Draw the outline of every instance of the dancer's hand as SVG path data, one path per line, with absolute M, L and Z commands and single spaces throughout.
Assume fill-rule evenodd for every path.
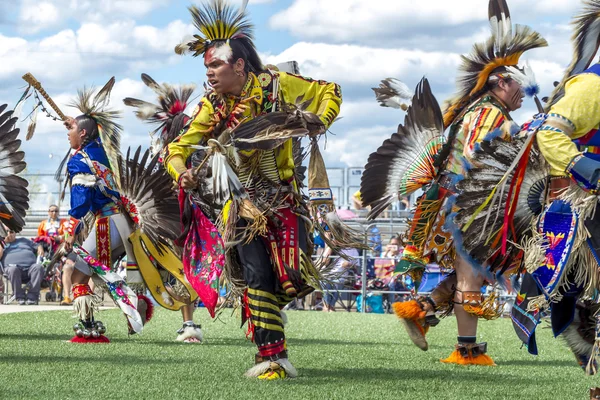
M 71 235 L 67 236 L 64 242 L 65 246 L 65 249 L 67 253 L 71 252 L 73 249 L 73 245 L 75 240 L 75 236 L 74 235 Z
M 179 185 L 184 189 L 192 189 L 197 187 L 197 183 L 194 177 L 193 172 L 191 169 L 189 169 L 181 175 L 179 181 Z
M 73 124 L 76 123 L 75 119 L 72 117 L 66 117 L 66 118 L 63 123 L 67 130 L 69 130 L 71 129 Z

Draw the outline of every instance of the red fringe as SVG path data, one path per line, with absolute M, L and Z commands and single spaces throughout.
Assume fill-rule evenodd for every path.
M 246 338 L 250 338 L 251 341 L 254 342 L 254 329 L 255 327 L 251 319 L 251 312 L 249 308 L 249 302 L 248 300 L 247 289 L 244 294 L 243 305 L 243 313 L 242 326 L 245 321 L 247 321 L 248 327 L 246 334 Z
M 154 305 L 150 299 L 146 296 L 142 294 L 137 294 L 138 300 L 138 304 L 140 300 L 146 301 L 145 302 L 147 306 L 145 318 L 145 324 L 149 322 L 152 319 L 154 311 Z

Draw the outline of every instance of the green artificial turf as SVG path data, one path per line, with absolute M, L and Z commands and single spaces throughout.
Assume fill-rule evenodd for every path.
M 438 360 L 449 355 L 456 340 L 455 318 L 447 318 L 429 333 L 430 350 L 425 353 L 412 345 L 395 316 L 351 313 L 290 312 L 287 333 L 291 360 L 300 373 L 299 378 L 275 382 L 260 382 L 242 376 L 254 360 L 255 347 L 246 340 L 237 315 L 226 315 L 215 321 L 210 321 L 205 310 L 201 309 L 196 314 L 196 322 L 201 321 L 206 341 L 200 345 L 176 343 L 173 339 L 181 323 L 180 313 L 159 310 L 141 335 L 128 338 L 125 320 L 117 310 L 101 311 L 100 318 L 107 326 L 112 343 L 107 345 L 80 345 L 67 343 L 74 322 L 69 311 L 59 311 L 0 315 L 0 398 L 65 399 L 398 399 L 587 399 L 589 387 L 600 385 L 600 378 L 586 376 L 576 364 L 573 356 L 560 340 L 553 339 L 549 329 L 539 329 L 540 356 L 534 357 L 521 348 L 509 320 L 481 321 L 478 340 L 489 342 L 489 353 L 497 363 L 498 367 L 465 367 L 441 364 Z

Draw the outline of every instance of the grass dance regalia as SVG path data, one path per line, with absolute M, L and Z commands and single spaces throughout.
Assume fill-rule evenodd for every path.
M 162 298 L 167 301 L 160 302 L 165 307 L 172 310 L 181 309 L 183 318 L 183 326 L 177 331 L 178 335 L 176 340 L 187 343 L 201 342 L 203 338 L 201 326 L 193 322 L 193 314 L 196 307 L 197 293 L 193 288 L 196 284 L 198 278 L 190 274 L 190 263 L 176 259 L 158 269 L 153 268 L 139 269 L 128 269 L 128 283 L 137 282 L 143 282 L 155 298 Z M 191 84 L 179 86 L 173 86 L 165 83 L 159 84 L 147 74 L 141 74 L 141 80 L 158 95 L 156 104 L 133 98 L 127 98 L 123 100 L 124 104 L 136 108 L 135 114 L 141 120 L 158 126 L 150 133 L 151 141 L 151 153 L 160 154 L 165 147 L 175 139 L 189 120 L 189 116 L 185 114 L 188 102 L 195 89 L 195 85 Z M 181 259 L 182 249 L 173 242 L 172 247 L 176 252 Z M 169 301 L 169 297 L 173 297 L 174 301 Z M 162 157 L 158 160 L 162 163 Z
M 508 113 L 520 107 L 523 95 L 523 73 L 515 67 L 524 51 L 546 45 L 546 41 L 526 26 L 512 25 L 508 8 L 505 0 L 490 0 L 488 12 L 493 35 L 485 42 L 475 45 L 472 54 L 463 57 L 458 82 L 459 94 L 449 101 L 443 114 L 431 92 L 426 79 L 419 85 L 407 113 L 404 124 L 370 156 L 362 178 L 361 191 L 364 204 L 371 206 L 370 218 L 374 218 L 392 202 L 421 188 L 425 191 L 417 202 L 415 212 L 407 233 L 404 253 L 396 268 L 396 273 L 409 273 L 418 284 L 427 264 L 435 261 L 445 268 L 453 270 L 429 296 L 393 305 L 395 312 L 403 323 L 412 341 L 423 350 L 429 349 L 425 336 L 429 328 L 439 322 L 435 312 L 450 313 L 453 309 L 458 321 L 458 342 L 453 353 L 442 361 L 448 363 L 482 365 L 495 365 L 487 353 L 487 343 L 475 343 L 478 318 L 492 319 L 499 315 L 500 309 L 493 296 L 484 300 L 481 289 L 485 283 L 495 283 L 500 276 L 511 271 L 518 260 L 518 251 L 511 247 L 507 253 L 495 243 L 482 259 L 475 259 L 466 252 L 455 217 L 460 211 L 460 204 L 455 204 L 456 194 L 463 190 L 467 194 L 482 190 L 482 186 L 460 188 L 459 181 L 469 174 L 474 162 L 473 153 L 489 135 L 499 136 L 501 141 L 510 141 L 515 125 Z M 406 109 L 407 87 L 395 80 L 386 79 L 376 91 L 377 97 L 382 105 Z M 447 139 L 443 134 L 449 128 Z
M 513 324 L 518 335 L 531 354 L 537 354 L 535 330 L 543 314 L 550 313 L 552 330 L 555 336 L 562 335 L 579 362 L 589 375 L 596 373 L 600 346 L 598 310 L 600 231 L 600 212 L 598 205 L 598 191 L 600 187 L 600 94 L 600 64 L 590 65 L 599 45 L 600 0 L 587 0 L 584 12 L 575 19 L 574 58 L 546 105 L 546 112 L 538 114 L 527 124 L 518 139 L 507 145 L 492 140 L 486 143 L 474 157 L 485 164 L 497 179 L 487 182 L 497 193 L 510 183 L 510 187 L 529 194 L 527 201 L 518 200 L 516 213 L 510 208 L 511 203 L 488 201 L 491 195 L 482 192 L 480 197 L 471 199 L 474 205 L 480 204 L 472 218 L 476 221 L 497 219 L 514 228 L 525 254 L 522 283 L 512 311 Z M 464 232 L 464 236 L 490 235 L 498 226 L 489 223 Z M 514 160 L 499 160 L 494 155 L 499 151 L 512 156 Z M 474 174 L 467 186 L 478 180 Z
M 115 82 L 113 77 L 95 96 L 93 88 L 80 90 L 77 99 L 72 105 L 83 114 L 75 118 L 65 117 L 35 79 L 27 79 L 33 86 L 37 96 L 38 91 L 57 112 L 67 127 L 70 147 L 57 172 L 57 177 L 61 176 L 66 163 L 67 182 L 70 186 L 71 207 L 69 213 L 72 222 L 65 243 L 65 249 L 75 255 L 75 269 L 73 273 L 73 302 L 75 311 L 80 320 L 74 327 L 76 335 L 71 341 L 76 343 L 107 342 L 104 325 L 93 318 L 99 301 L 88 284 L 91 275 L 100 283 L 126 315 L 130 333 L 140 332 L 152 313 L 151 303 L 142 296 L 138 296 L 112 268 L 116 261 L 127 255 L 128 263 L 147 267 L 161 263 L 164 258 L 171 259 L 176 258 L 169 248 L 169 242 L 166 238 L 176 238 L 179 230 L 179 220 L 177 216 L 177 200 L 170 189 L 170 178 L 163 169 L 156 168 L 158 161 L 156 157 L 151 159 L 147 150 L 144 154 L 139 147 L 132 158 L 124 160 L 120 152 L 121 127 L 113 120 L 120 114 L 107 108 L 110 93 Z M 75 236 L 83 230 L 86 218 L 92 220 L 89 232 L 82 245 L 75 244 Z
M 342 100 L 339 85 L 264 68 L 252 41 L 253 28 L 247 18 L 244 3 L 238 11 L 222 0 L 213 0 L 201 9 L 190 7 L 194 22 L 200 33 L 176 48 L 177 52 L 190 51 L 196 56 L 203 55 L 210 87 L 194 112 L 182 135 L 168 146 L 165 159 L 168 170 L 179 183 L 186 206 L 182 218 L 187 232 L 183 259 L 190 258 L 193 275 L 198 275 L 204 287 L 195 288 L 210 312 L 214 312 L 216 296 L 208 290 L 212 279 L 216 279 L 224 270 L 233 297 L 243 299 L 243 320 L 248 322 L 249 332 L 258 348 L 255 365 L 246 375 L 269 380 L 296 376 L 297 372 L 288 359 L 281 308 L 293 298 L 303 296 L 319 286 L 319 272 L 312 263 L 312 217 L 321 222 L 313 225 L 318 229 L 329 229 L 333 234 L 332 244 L 337 250 L 341 247 L 360 247 L 361 241 L 346 230 L 335 213 L 324 164 L 316 141 L 337 116 Z M 308 136 L 311 142 L 311 159 L 309 165 L 310 208 L 300 191 L 302 180 L 300 176 L 303 153 L 298 140 Z

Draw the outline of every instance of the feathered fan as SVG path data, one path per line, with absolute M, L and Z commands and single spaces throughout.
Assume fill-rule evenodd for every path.
M 364 205 L 372 207 L 368 217 L 373 219 L 400 196 L 409 194 L 432 181 L 437 172 L 434 166 L 434 158 L 444 143 L 444 131 L 442 115 L 439 105 L 432 93 L 427 79 L 423 78 L 417 87 L 403 125 L 399 125 L 397 133 L 395 133 L 380 146 L 377 151 L 370 155 L 361 180 L 361 195 Z
M 20 129 L 14 128 L 17 121 L 16 117 L 12 118 L 13 111 L 6 111 L 7 105 L 0 105 L 0 220 L 10 229 L 17 232 L 21 231 L 25 223 L 25 214 L 29 207 L 29 193 L 27 187 L 28 181 L 17 175 L 25 169 L 24 152 L 19 150 L 22 141 L 17 138 Z M 0 224 L 0 233 L 5 237 L 6 233 Z
M 170 246 L 169 240 L 176 240 L 180 234 L 179 205 L 176 195 L 171 188 L 172 180 L 158 161 L 158 155 L 152 158 L 148 149 L 142 154 L 139 146 L 131 159 L 129 148 L 127 152 L 127 161 L 119 162 L 122 192 L 121 193 L 124 206 L 136 225 L 153 243 L 159 251 Z
M 477 166 L 471 169 L 468 177 L 457 184 L 458 194 L 456 205 L 461 209 L 454 220 L 463 229 L 463 247 L 477 262 L 482 263 L 499 249 L 499 236 L 506 223 L 505 218 L 508 200 L 511 191 L 508 185 L 504 187 L 500 182 L 511 183 L 518 169 L 514 169 L 515 162 L 521 159 L 523 163 L 527 162 L 515 206 L 512 221 L 508 221 L 511 232 L 520 242 L 529 235 L 532 221 L 542 211 L 547 182 L 548 170 L 547 164 L 536 148 L 532 147 L 527 160 L 522 158 L 523 149 L 531 138 L 519 137 L 509 142 L 496 138 L 490 141 L 483 141 L 473 156 L 473 164 Z M 489 201 L 492 189 L 496 187 L 495 196 Z
M 600 0 L 584 0 L 584 8 L 581 14 L 575 17 L 572 23 L 575 28 L 572 39 L 574 48 L 574 54 L 571 63 L 565 72 L 563 79 L 554 90 L 546 104 L 546 109 L 548 112 L 549 108 L 564 96 L 565 83 L 573 76 L 581 73 L 589 67 L 600 45 Z
M 140 119 L 148 123 L 159 125 L 154 129 L 153 134 L 158 133 L 163 146 L 169 144 L 180 133 L 178 129 L 170 129 L 173 122 L 177 115 L 184 113 L 190 98 L 195 90 L 196 86 L 192 84 L 184 85 L 177 87 L 166 84 L 159 84 L 147 74 L 143 73 L 141 76 L 142 81 L 158 95 L 158 105 L 138 99 L 132 98 L 127 98 L 123 99 L 124 104 L 136 108 L 135 114 Z
M 300 138 L 306 136 L 312 137 L 325 132 L 325 126 L 318 116 L 313 113 L 303 111 L 306 105 L 302 104 L 296 106 L 292 104 L 287 104 L 282 111 L 271 112 L 240 125 L 233 130 L 232 137 L 236 148 L 243 150 L 255 149 L 266 150 L 273 149 L 280 145 L 290 138 Z

